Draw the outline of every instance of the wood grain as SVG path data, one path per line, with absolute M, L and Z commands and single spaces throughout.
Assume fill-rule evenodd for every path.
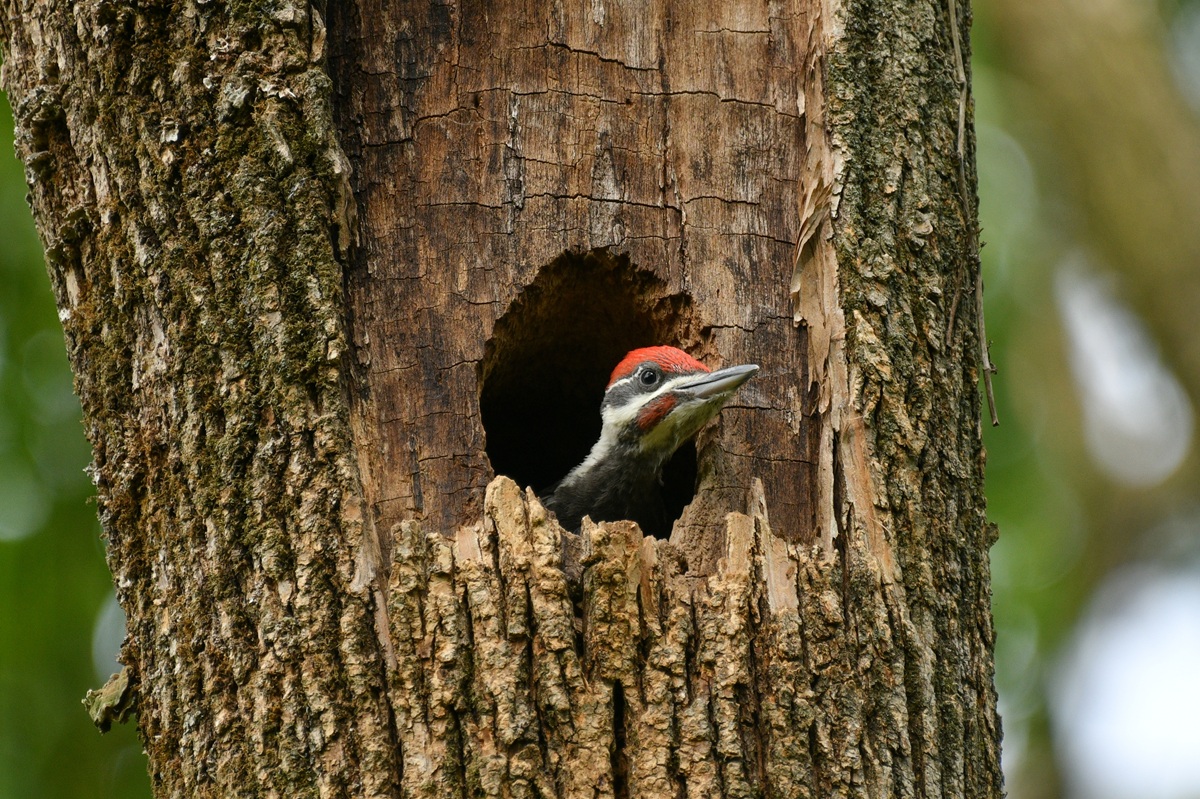
M 744 509 L 750 476 L 760 476 L 783 535 L 811 541 L 814 427 L 806 420 L 805 331 L 792 324 L 789 288 L 799 226 L 797 207 L 806 132 L 800 115 L 805 19 L 760 2 L 709 4 L 664 1 L 639 4 L 465 3 L 454 8 L 416 3 L 361 3 L 352 11 L 331 10 L 339 124 L 354 163 L 364 245 L 350 279 L 355 341 L 366 372 L 373 440 L 382 443 L 372 480 L 382 526 L 415 517 L 447 531 L 479 510 L 484 487 L 492 475 L 479 408 L 480 365 L 497 321 L 546 266 L 565 253 L 604 250 L 661 280 L 660 296 L 683 294 L 691 301 L 690 317 L 656 328 L 662 342 L 688 345 L 712 366 L 754 362 L 763 370 L 724 412 L 713 435 L 701 438 L 702 505 L 687 515 L 680 534 L 696 552 L 696 567 L 711 570 L 725 512 Z M 568 364 L 578 352 L 569 333 L 509 357 L 556 359 L 558 378 L 529 389 L 578 403 L 572 384 L 609 373 L 622 353 L 575 370 Z M 554 440 L 535 424 L 523 433 L 530 449 L 553 449 Z M 581 333 L 591 339 L 625 341 L 624 328 L 598 325 Z M 586 413 L 598 422 L 598 397 Z

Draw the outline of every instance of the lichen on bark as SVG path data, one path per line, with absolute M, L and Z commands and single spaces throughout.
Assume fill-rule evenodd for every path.
M 258 6 L 197 3 L 12 2 L 3 6 L 4 83 L 16 113 L 18 155 L 23 159 L 94 456 L 92 467 L 109 560 L 129 629 L 122 657 L 136 687 L 138 720 L 158 795 L 379 795 L 389 793 L 397 771 L 369 594 L 352 586 L 356 552 L 367 532 L 348 426 L 340 361 L 346 349 L 340 255 L 348 233 L 346 163 L 333 132 L 322 17 L 305 3 Z

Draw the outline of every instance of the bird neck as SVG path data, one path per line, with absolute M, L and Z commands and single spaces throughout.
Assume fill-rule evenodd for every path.
M 625 438 L 606 429 L 583 462 L 569 472 L 555 488 L 547 504 L 567 529 L 577 529 L 583 516 L 588 515 L 595 521 L 612 521 L 626 519 L 637 521 L 645 533 L 661 534 L 664 512 L 661 494 L 661 474 L 666 458 L 659 453 L 643 451 L 636 438 Z
M 634 492 L 642 486 L 653 487 L 658 483 L 665 459 L 644 451 L 635 438 L 616 435 L 606 430 L 593 446 L 586 459 L 569 473 L 562 481 L 562 485 L 587 485 L 608 486 L 620 493 Z

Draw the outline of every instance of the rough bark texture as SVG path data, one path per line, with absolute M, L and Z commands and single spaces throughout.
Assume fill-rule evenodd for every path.
M 135 679 L 139 720 L 159 795 L 644 796 L 1000 796 L 979 419 L 973 171 L 964 64 L 966 24 L 954 3 L 732 3 L 708 10 L 666 0 L 628 6 L 348 4 L 331 9 L 332 85 L 322 70 L 325 27 L 308 6 L 69 3 L 5 3 L 5 77 L 93 444 L 102 518 L 130 636 L 124 655 Z M 623 349 L 651 338 L 682 344 L 713 363 L 757 360 L 764 372 L 699 442 L 698 493 L 668 542 L 645 538 L 630 524 L 587 525 L 569 544 L 533 498 L 491 469 L 506 435 L 548 460 L 559 437 L 485 424 L 486 406 L 520 410 L 552 383 L 602 380 Z M 582 579 L 573 584 L 560 558 L 578 549 Z M 357 207 L 359 250 L 348 251 Z M 586 425 L 563 416 L 564 437 Z
M 270 16 L 250 7 L 183 3 L 5 2 L 3 79 L 17 118 L 18 139 L 93 450 L 99 509 L 119 599 L 129 619 L 123 659 L 135 677 L 139 723 L 158 796 L 250 795 L 309 796 L 387 794 L 398 772 L 370 598 L 353 580 L 364 526 L 339 363 L 343 353 L 342 267 L 335 257 L 345 226 L 347 168 L 332 129 L 329 80 L 323 69 L 324 25 L 305 5 L 278 5 Z

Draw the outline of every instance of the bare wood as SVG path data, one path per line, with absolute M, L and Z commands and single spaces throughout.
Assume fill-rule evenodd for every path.
M 751 474 L 763 478 L 781 529 L 791 537 L 811 539 L 812 435 L 804 358 L 806 331 L 792 326 L 787 289 L 798 230 L 796 199 L 806 136 L 800 96 L 806 31 L 805 10 L 773 12 L 770 3 L 706 4 L 661 1 L 639 8 L 617 4 L 465 4 L 444 20 L 439 6 L 370 2 L 331 11 L 338 42 L 332 61 L 344 140 L 354 163 L 366 250 L 351 281 L 358 358 L 365 366 L 371 406 L 363 410 L 383 454 L 372 468 L 384 527 L 415 514 L 446 530 L 480 510 L 484 487 L 492 476 L 479 415 L 479 366 L 495 322 L 542 268 L 566 252 L 611 248 L 662 280 L 661 295 L 685 291 L 693 300 L 698 319 L 661 326 L 670 343 L 684 345 L 713 365 L 754 362 L 763 368 L 701 448 L 708 502 L 695 505 L 676 532 L 701 572 L 714 567 L 724 512 L 744 502 Z M 563 351 L 585 350 L 594 339 L 617 338 L 622 330 L 554 330 Z

